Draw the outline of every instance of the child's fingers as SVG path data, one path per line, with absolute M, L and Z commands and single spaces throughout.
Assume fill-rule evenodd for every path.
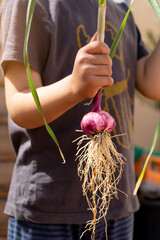
M 89 55 L 88 53 L 87 57 L 89 58 L 87 60 L 91 62 L 92 64 L 105 65 L 112 66 L 112 59 L 108 56 L 110 55 L 102 54 L 93 54 Z
M 114 81 L 112 77 L 106 76 L 95 76 L 94 79 L 99 87 L 101 88 L 104 87 L 108 87 L 113 85 Z
M 97 32 L 96 32 L 91 39 L 90 42 L 97 41 Z
M 109 55 L 110 53 L 110 49 L 106 43 L 98 41 L 92 41 L 83 48 L 87 53 L 92 54 L 105 54 Z
M 109 77 L 108 76 L 110 77 L 112 74 L 112 70 L 111 66 L 105 65 L 90 65 L 90 67 L 88 67 L 88 73 L 92 75 L 99 76 L 105 76 Z

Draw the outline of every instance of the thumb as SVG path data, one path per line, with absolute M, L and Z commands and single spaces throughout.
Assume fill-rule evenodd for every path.
M 91 39 L 90 42 L 96 41 L 97 39 L 97 32 L 96 32 Z

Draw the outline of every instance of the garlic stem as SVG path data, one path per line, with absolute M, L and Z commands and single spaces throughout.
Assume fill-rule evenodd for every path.
M 95 97 L 93 99 L 93 106 L 91 111 L 94 112 L 99 112 L 97 111 L 101 110 L 101 88 L 97 93 Z
M 100 41 L 104 42 L 105 34 L 105 24 L 106 8 L 106 1 L 103 1 L 104 3 L 100 5 L 99 4 L 98 15 L 97 32 L 97 40 Z

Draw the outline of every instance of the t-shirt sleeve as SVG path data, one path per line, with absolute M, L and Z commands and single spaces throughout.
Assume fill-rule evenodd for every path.
M 137 51 L 137 60 L 149 54 L 149 52 L 146 47 L 143 41 L 142 40 L 140 32 L 137 26 L 137 42 L 138 40 L 137 44 L 138 42 L 137 46 L 138 44 Z
M 27 6 L 28 2 L 27 0 L 3 0 L 1 8 L 1 33 L 2 51 L 1 62 L 2 70 L 5 70 L 5 66 L 7 61 L 13 61 L 24 62 L 23 57 L 23 51 L 25 31 Z M 31 67 L 32 67 L 41 74 L 44 70 L 48 55 L 49 47 L 49 42 L 50 44 L 49 37 L 50 35 L 42 16 L 45 14 L 45 10 L 41 4 L 37 1 L 35 10 L 32 22 L 28 45 L 29 61 Z

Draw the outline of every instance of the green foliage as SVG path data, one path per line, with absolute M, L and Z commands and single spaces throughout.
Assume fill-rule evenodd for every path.
M 99 0 L 99 6 L 104 5 L 106 5 L 106 0 Z
M 110 56 L 112 59 L 114 55 L 119 42 L 124 29 L 128 18 L 130 12 L 134 1 L 132 0 L 132 1 L 128 10 L 120 27 L 118 33 L 117 33 L 112 45 L 110 51 Z
M 29 0 L 28 4 L 26 21 L 25 38 L 23 51 L 24 59 L 24 63 L 25 65 L 28 78 L 29 87 L 35 102 L 40 113 L 42 117 L 47 131 L 56 144 L 60 152 L 61 156 L 63 160 L 64 163 L 65 161 L 65 160 L 56 137 L 54 133 L 50 127 L 47 123 L 44 116 L 39 99 L 34 82 L 31 75 L 30 67 L 28 57 L 28 43 L 30 30 L 33 16 L 36 4 L 36 0 Z
M 144 176 L 147 165 L 150 158 L 155 148 L 158 138 L 160 134 L 160 121 L 159 121 L 155 132 L 153 142 L 150 150 L 144 165 L 141 173 L 137 181 L 136 186 L 134 190 L 134 193 L 132 194 L 136 195 L 141 183 Z
M 160 6 L 157 0 L 149 0 L 150 3 L 154 11 L 158 17 L 159 19 L 160 17 Z

